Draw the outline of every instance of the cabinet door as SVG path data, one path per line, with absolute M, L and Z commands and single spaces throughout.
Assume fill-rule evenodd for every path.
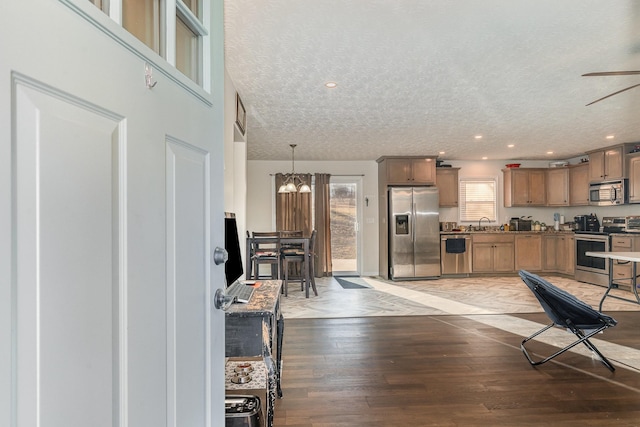
M 544 170 L 530 170 L 529 173 L 529 205 L 542 206 L 546 205 L 546 174 Z
M 436 171 L 436 184 L 439 190 L 439 207 L 458 207 L 458 168 L 438 168 Z
M 472 258 L 473 263 L 472 266 L 472 272 L 493 272 L 493 243 L 473 243 Z
M 563 251 L 565 252 L 564 261 L 565 259 L 565 264 L 564 273 L 572 275 L 575 273 L 575 257 L 576 253 L 575 244 L 575 237 L 567 235 L 563 237 L 564 241 L 564 246 Z
M 629 164 L 629 203 L 640 203 L 640 156 L 634 156 L 630 157 Z
M 569 198 L 571 206 L 584 206 L 589 204 L 589 163 L 585 163 L 581 165 L 570 168 L 570 183 Z
M 406 184 L 411 182 L 411 161 L 408 159 L 387 159 L 387 179 L 389 184 Z
M 514 271 L 514 243 L 496 243 L 493 247 L 493 255 L 494 271 L 499 272 L 509 272 Z
M 618 179 L 623 177 L 623 151 L 622 147 L 616 147 L 605 151 L 604 160 L 604 171 L 605 179 Z
M 412 167 L 412 181 L 417 184 L 434 184 L 436 181 L 436 175 L 435 164 L 434 159 L 428 158 L 426 159 L 413 159 L 411 163 Z
M 542 244 L 540 235 L 527 234 L 523 235 L 519 235 L 515 237 L 515 253 L 516 269 L 518 270 L 523 269 L 533 271 L 540 271 L 542 268 Z
M 558 168 L 554 169 L 548 169 L 546 178 L 547 201 L 547 205 L 552 206 L 567 206 L 569 203 L 569 169 L 565 168 Z
M 589 177 L 590 181 L 599 181 L 604 179 L 605 175 L 605 159 L 604 161 L 605 151 L 597 151 L 599 152 L 589 153 Z
M 558 241 L 557 236 L 553 235 L 547 235 L 543 237 L 543 271 L 556 271 L 558 268 L 557 255 Z
M 511 190 L 512 200 L 512 206 L 528 206 L 530 198 L 529 195 L 529 175 L 528 171 L 524 170 L 511 170 L 512 180 L 512 186 Z

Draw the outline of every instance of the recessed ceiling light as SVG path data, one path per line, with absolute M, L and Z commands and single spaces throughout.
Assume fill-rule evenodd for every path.
M 473 138 L 478 139 L 482 139 L 482 135 L 475 135 L 475 137 Z
M 489 158 L 485 156 L 481 158 L 483 159 L 481 160 L 486 160 Z
M 507 145 L 508 148 L 512 148 L 516 145 L 512 144 Z
M 445 153 L 445 151 L 441 151 L 440 150 L 439 155 L 444 155 Z
M 325 83 L 325 85 L 327 88 L 333 88 L 337 87 L 337 83 L 333 82 L 329 82 Z
M 616 137 L 613 135 L 608 135 L 607 134 L 606 139 L 613 139 Z
M 548 156 L 549 155 L 553 154 L 553 151 L 547 151 Z

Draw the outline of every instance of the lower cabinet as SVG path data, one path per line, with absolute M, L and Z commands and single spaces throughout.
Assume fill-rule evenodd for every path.
M 573 235 L 565 234 L 553 234 L 549 235 L 544 235 L 542 240 L 543 250 L 543 271 L 550 272 L 556 272 L 571 275 L 575 273 L 575 239 Z
M 514 239 L 512 235 L 482 234 L 482 235 L 472 235 L 473 248 L 472 253 L 472 272 L 477 273 L 508 272 L 514 271 Z
M 575 271 L 575 239 L 572 233 L 537 233 L 521 232 L 517 233 L 494 233 L 472 234 L 472 273 L 508 273 L 521 270 L 521 269 L 533 272 L 550 272 L 573 275 Z
M 640 250 L 640 236 L 620 235 L 614 234 L 611 238 L 611 252 L 634 252 Z M 632 264 L 629 262 L 613 260 L 613 277 L 614 283 L 618 284 L 624 289 L 631 289 L 632 280 Z
M 538 271 L 542 270 L 542 239 L 540 234 L 519 234 L 515 236 L 515 258 L 516 270 Z

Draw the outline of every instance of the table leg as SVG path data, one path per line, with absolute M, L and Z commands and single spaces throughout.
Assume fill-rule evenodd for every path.
M 613 259 L 609 258 L 609 282 L 608 287 L 600 302 L 599 307 L 599 311 L 602 311 L 603 302 L 608 295 L 611 290 L 613 286 Z
M 309 274 L 310 269 L 309 268 L 309 240 L 305 240 L 304 245 L 304 270 L 305 290 L 305 294 L 306 298 L 309 298 L 309 289 L 310 285 Z

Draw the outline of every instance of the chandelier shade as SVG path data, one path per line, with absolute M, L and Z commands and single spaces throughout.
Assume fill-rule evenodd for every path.
M 311 189 L 309 185 L 305 183 L 301 176 L 295 173 L 295 148 L 298 144 L 290 144 L 292 151 L 292 172 L 288 174 L 283 174 L 284 180 L 282 184 L 278 189 L 278 193 L 294 193 L 298 192 L 303 193 L 310 193 Z

